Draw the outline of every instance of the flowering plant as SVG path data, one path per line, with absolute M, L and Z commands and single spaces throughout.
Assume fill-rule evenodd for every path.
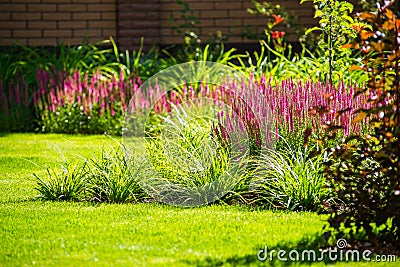
M 285 34 L 285 32 L 283 31 L 272 31 L 273 28 L 279 24 L 284 21 L 284 17 L 280 16 L 281 15 L 272 14 L 271 16 L 273 19 L 273 21 L 269 20 L 267 23 L 267 30 L 266 28 L 265 33 L 268 37 L 270 36 L 274 39 L 278 39 L 282 38 Z
M 125 113 L 128 107 L 128 102 L 141 85 L 140 79 L 129 78 L 125 79 L 123 72 L 120 73 L 119 78 L 115 77 L 108 78 L 104 77 L 100 71 L 93 73 L 90 78 L 87 74 L 82 76 L 78 70 L 69 75 L 66 72 L 54 70 L 49 72 L 42 69 L 37 71 L 37 90 L 33 95 L 33 103 L 39 118 L 39 130 L 43 132 L 76 133 L 98 134 L 102 133 L 115 134 L 121 134 Z

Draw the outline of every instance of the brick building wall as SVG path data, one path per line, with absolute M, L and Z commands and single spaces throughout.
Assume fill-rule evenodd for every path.
M 10 0 L 0 0 L 0 45 L 5 46 L 10 45 L 17 41 L 18 43 L 26 45 L 37 45 L 52 46 L 61 44 L 61 42 L 73 45 L 81 44 L 85 36 L 89 35 L 88 42 L 92 42 L 106 39 L 110 36 L 116 36 L 116 0 Z
M 189 4 L 190 9 L 194 11 L 194 15 L 199 23 L 200 31 L 200 37 L 206 40 L 210 34 L 215 34 L 218 30 L 224 35 L 231 35 L 228 41 L 233 43 L 244 42 L 254 42 L 254 40 L 250 40 L 243 37 L 246 27 L 253 32 L 258 30 L 258 33 L 262 33 L 266 27 L 267 20 L 265 16 L 258 16 L 250 14 L 246 9 L 254 7 L 251 0 L 200 0 L 186 0 L 185 2 Z M 182 6 L 177 4 L 175 0 L 160 0 L 161 4 L 160 19 L 161 17 L 160 35 L 161 43 L 173 43 L 182 42 L 182 37 L 177 34 L 170 26 L 168 19 L 171 17 L 177 20 L 179 25 Z M 310 2 L 300 5 L 298 0 L 273 0 L 270 2 L 282 4 L 288 9 L 295 12 L 300 18 L 301 22 L 305 25 L 314 25 L 316 21 L 313 17 L 314 9 Z
M 124 48 L 133 47 L 137 48 L 141 42 L 139 36 L 145 37 L 145 47 L 148 48 L 154 44 L 158 45 L 181 44 L 184 38 L 171 27 L 170 19 L 173 18 L 177 25 L 182 24 L 181 13 L 183 7 L 174 0 L 120 0 L 117 7 L 118 15 L 117 31 L 119 44 Z M 253 8 L 252 0 L 184 0 L 192 11 L 196 21 L 199 22 L 200 36 L 201 40 L 207 40 L 208 36 L 215 34 L 219 31 L 224 35 L 229 34 L 228 42 L 233 43 L 254 43 L 255 41 L 243 37 L 246 27 L 253 31 L 263 32 L 266 26 L 266 18 L 262 16 L 256 16 L 247 12 L 247 8 Z M 314 10 L 313 6 L 311 2 L 307 2 L 301 5 L 299 0 L 273 0 L 270 2 L 282 4 L 288 9 L 296 13 L 304 25 L 309 26 L 315 25 L 317 21 L 313 18 Z M 288 39 L 295 40 L 293 35 Z
M 182 42 L 182 36 L 172 29 L 169 21 L 172 16 L 180 24 L 182 5 L 177 4 L 175 0 L 0 0 L 0 45 L 10 45 L 15 41 L 27 45 L 38 45 L 53 46 L 61 43 L 80 44 L 85 36 L 89 34 L 89 42 L 107 39 L 112 36 L 117 40 L 122 49 L 139 47 L 141 35 L 145 38 L 145 47 L 149 48 L 153 44 L 159 45 L 178 44 Z M 261 32 L 266 28 L 266 17 L 250 15 L 245 9 L 253 6 L 251 0 L 184 0 L 193 11 L 196 21 L 200 21 L 200 37 L 205 41 L 209 34 L 215 34 L 218 30 L 225 34 L 231 33 L 233 35 L 227 40 L 231 43 L 255 43 L 241 36 L 246 25 Z M 299 16 L 302 23 L 309 26 L 315 24 L 316 20 L 312 18 L 314 10 L 310 2 L 299 6 L 299 0 L 272 0 L 294 11 Z
M 161 5 L 160 0 L 118 0 L 117 9 L 117 40 L 119 45 L 122 49 L 133 48 L 137 49 L 140 45 L 140 41 L 141 37 L 144 37 L 145 45 L 145 49 L 149 49 L 153 44 L 160 45 L 160 28 L 161 20 L 160 16 L 161 10 Z

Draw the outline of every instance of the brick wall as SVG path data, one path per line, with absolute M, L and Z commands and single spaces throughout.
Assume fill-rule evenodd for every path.
M 266 27 L 266 17 L 253 15 L 247 12 L 247 8 L 255 8 L 251 0 L 186 0 L 191 10 L 193 10 L 197 21 L 200 22 L 200 37 L 206 41 L 210 34 L 214 34 L 218 31 L 225 35 L 230 34 L 231 36 L 228 41 L 234 43 L 245 43 L 254 42 L 254 40 L 250 40 L 242 37 L 247 28 L 254 32 L 262 33 Z M 176 3 L 176 0 L 160 0 L 161 4 L 160 19 L 161 17 L 160 30 L 160 41 L 162 44 L 175 43 L 182 43 L 182 37 L 177 34 L 176 31 L 172 30 L 168 21 L 170 17 L 174 18 L 178 24 L 183 21 L 180 19 L 182 6 Z M 270 2 L 283 5 L 288 9 L 294 12 L 299 16 L 300 20 L 304 25 L 309 26 L 313 25 L 317 22 L 313 17 L 314 9 L 310 1 L 300 5 L 298 0 L 273 0 Z M 289 39 L 295 40 L 292 34 Z M 278 27 L 277 29 L 283 29 Z
M 53 46 L 62 42 L 74 45 L 82 43 L 83 38 L 87 35 L 89 36 L 88 42 L 92 42 L 106 39 L 110 36 L 116 36 L 116 0 L 11 0 L 1 0 L 0 5 L 0 45 L 12 45 L 15 41 L 25 45 L 38 45 Z
M 145 49 L 151 47 L 154 43 L 159 45 L 178 44 L 182 43 L 184 37 L 171 28 L 170 18 L 173 18 L 178 26 L 183 22 L 181 18 L 182 5 L 177 4 L 175 0 L 120 0 L 117 7 L 118 19 L 118 28 L 117 33 L 119 44 L 124 48 L 139 47 L 140 41 L 140 36 L 145 36 Z M 195 20 L 199 22 L 200 32 L 200 36 L 202 40 L 207 40 L 210 34 L 216 34 L 218 30 L 224 35 L 230 35 L 228 42 L 233 43 L 253 43 L 257 41 L 244 38 L 242 34 L 246 31 L 246 27 L 254 33 L 262 33 L 266 26 L 266 18 L 262 16 L 258 16 L 252 15 L 247 12 L 247 8 L 253 8 L 252 0 L 183 0 L 194 13 Z M 273 0 L 271 1 L 285 6 L 290 10 L 294 11 L 299 16 L 302 23 L 307 26 L 315 25 L 316 21 L 313 17 L 314 9 L 311 2 L 300 5 L 298 0 Z M 290 35 L 288 40 L 295 40 L 294 35 Z
M 144 37 L 145 45 L 145 50 L 151 48 L 153 44 L 160 45 L 160 0 L 118 0 L 117 9 L 117 40 L 119 45 L 122 49 L 133 48 L 137 49 L 140 45 L 141 37 Z
M 182 5 L 177 4 L 175 0 L 0 0 L 0 45 L 10 45 L 15 41 L 28 45 L 46 45 L 50 46 L 62 43 L 80 44 L 85 35 L 89 35 L 89 42 L 106 39 L 110 36 L 115 37 L 122 49 L 130 49 L 139 47 L 141 36 L 145 37 L 145 48 L 148 49 L 153 44 L 160 45 L 177 44 L 182 43 L 182 36 L 172 29 L 168 19 L 173 18 L 180 24 Z M 262 33 L 266 26 L 266 17 L 250 15 L 245 9 L 253 7 L 251 0 L 184 0 L 193 11 L 200 28 L 200 36 L 203 40 L 207 40 L 208 35 L 221 31 L 223 35 L 230 34 L 229 43 L 253 43 L 257 41 L 242 38 L 246 26 L 255 31 Z M 318 21 L 313 18 L 314 9 L 311 2 L 300 5 L 298 0 L 271 0 L 285 6 L 296 13 L 304 25 L 309 26 L 313 25 Z

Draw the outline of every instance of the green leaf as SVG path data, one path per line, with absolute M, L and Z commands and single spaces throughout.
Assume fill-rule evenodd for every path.
M 320 25 L 324 24 L 328 24 L 329 20 L 328 22 L 328 19 L 321 19 L 319 22 Z
M 351 3 L 347 2 L 342 2 L 342 5 L 347 8 L 349 13 L 352 13 L 354 8 L 354 7 Z
M 341 17 L 351 23 L 354 23 L 353 17 L 352 19 L 350 16 L 344 15 Z
M 316 10 L 314 17 L 315 18 L 324 16 L 322 15 L 324 14 L 322 10 Z
M 314 31 L 318 31 L 323 30 L 319 27 L 315 26 L 315 27 L 310 28 L 306 30 L 305 35 L 307 35 L 312 32 Z

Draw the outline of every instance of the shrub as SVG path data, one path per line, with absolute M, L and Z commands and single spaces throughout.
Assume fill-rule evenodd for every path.
M 363 68 L 354 66 L 355 69 L 361 69 L 368 74 L 369 80 L 365 89 L 361 89 L 356 93 L 366 95 L 368 100 L 372 104 L 370 108 L 360 108 L 355 111 L 357 115 L 356 121 L 369 117 L 370 133 L 365 135 L 357 134 L 350 135 L 337 149 L 327 150 L 331 160 L 327 162 L 326 171 L 327 178 L 331 180 L 338 197 L 344 201 L 346 205 L 334 205 L 332 215 L 329 221 L 331 227 L 338 231 L 339 235 L 348 234 L 353 241 L 362 236 L 374 244 L 378 249 L 382 245 L 390 245 L 400 248 L 400 151 L 400 38 L 400 20 L 391 9 L 395 1 L 386 1 L 379 5 L 377 12 L 366 12 L 359 15 L 360 20 L 367 22 L 370 26 L 360 27 L 354 26 L 359 35 L 357 42 L 347 45 L 364 53 Z M 330 125 L 327 139 L 335 138 L 335 131 L 340 125 Z
M 122 71 L 119 76 L 119 80 L 115 77 L 104 77 L 100 71 L 92 74 L 90 79 L 88 75 L 81 76 L 80 72 L 74 72 L 71 76 L 64 72 L 60 72 L 54 69 L 52 72 L 41 70 L 37 70 L 38 80 L 38 87 L 37 91 L 33 96 L 33 101 L 39 117 L 39 130 L 43 132 L 71 133 L 101 134 L 106 133 L 116 135 L 121 134 L 128 102 L 141 83 L 140 79 L 136 80 L 133 78 L 126 80 Z
M 279 5 L 274 5 L 268 2 L 261 3 L 253 2 L 259 14 L 267 15 L 273 21 L 267 23 L 266 38 L 260 39 L 261 49 L 261 53 L 255 52 L 253 57 L 248 52 L 246 57 L 242 58 L 238 58 L 239 66 L 232 65 L 233 67 L 242 69 L 248 72 L 254 72 L 258 78 L 263 73 L 279 82 L 290 78 L 307 82 L 310 78 L 316 81 L 321 81 L 325 83 L 332 83 L 335 85 L 343 81 L 348 85 L 355 83 L 362 84 L 367 81 L 367 77 L 362 71 L 350 71 L 350 67 L 354 64 L 359 64 L 361 57 L 361 53 L 352 52 L 348 49 L 342 46 L 348 39 L 354 37 L 355 32 L 352 27 L 354 23 L 353 19 L 350 15 L 353 9 L 353 5 L 345 1 L 313 0 L 314 4 L 316 8 L 315 17 L 320 18 L 320 27 L 314 27 L 310 29 L 306 29 L 297 22 L 295 17 Z M 293 53 L 291 44 L 285 41 L 284 36 L 288 33 L 285 31 L 272 31 L 273 28 L 281 22 L 286 25 L 290 24 L 292 28 L 298 35 L 302 35 L 300 38 L 302 49 L 300 53 Z M 313 31 L 318 31 L 322 34 L 316 36 L 308 34 Z M 317 44 L 315 39 L 319 39 Z M 301 2 L 310 1 L 306 0 Z

